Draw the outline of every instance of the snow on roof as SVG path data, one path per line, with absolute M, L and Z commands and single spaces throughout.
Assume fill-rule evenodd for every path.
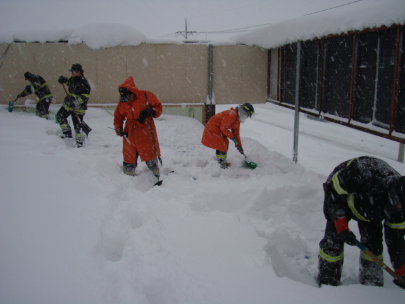
M 243 34 L 237 35 L 234 39 L 235 43 L 240 43 L 259 46 L 266 48 L 274 48 L 298 41 L 310 40 L 323 37 L 332 34 L 337 34 L 346 33 L 350 31 L 362 30 L 368 28 L 374 28 L 384 26 L 388 27 L 394 24 L 405 24 L 405 0 L 377 0 L 365 2 L 359 1 L 350 5 L 337 7 L 333 9 L 322 11 L 269 25 Z
M 394 24 L 405 24 L 405 0 L 356 0 L 345 4 L 318 11 L 299 17 L 278 22 L 241 34 L 210 42 L 216 45 L 229 45 L 241 44 L 254 45 L 266 48 L 274 48 L 300 40 L 304 41 L 322 37 L 332 34 L 346 33 L 350 31 L 385 26 L 389 27 Z M 66 41 L 70 44 L 84 43 L 93 49 L 149 43 L 155 44 L 164 43 L 183 43 L 178 39 L 151 39 L 130 25 L 114 23 L 91 23 L 75 29 L 49 29 L 14 32 L 15 33 L 0 32 L 0 43 L 11 43 L 16 41 L 27 42 L 53 42 Z M 283 14 L 283 9 L 275 7 L 274 11 L 268 13 L 270 22 L 273 14 Z
M 39 42 L 43 43 L 48 42 L 53 42 L 66 41 L 70 44 L 77 44 L 84 43 L 92 49 L 97 49 L 117 46 L 138 45 L 147 41 L 147 39 L 145 35 L 132 27 L 133 26 L 122 24 L 100 23 L 95 23 L 91 24 L 85 25 L 75 29 L 53 30 L 21 31 L 13 35 L 0 34 L 0 42 L 11 43 L 14 41 L 31 42 Z

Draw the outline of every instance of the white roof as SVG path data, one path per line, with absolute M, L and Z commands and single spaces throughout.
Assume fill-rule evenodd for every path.
M 274 48 L 298 41 L 299 40 L 303 41 L 326 36 L 330 34 L 337 34 L 346 33 L 350 31 L 360 30 L 384 26 L 388 27 L 394 24 L 405 24 L 405 0 L 376 0 L 374 1 L 353 1 L 348 5 L 339 6 L 332 9 L 325 10 L 292 19 L 279 22 L 245 33 L 239 35 L 235 37 L 235 42 L 259 46 L 266 48 Z

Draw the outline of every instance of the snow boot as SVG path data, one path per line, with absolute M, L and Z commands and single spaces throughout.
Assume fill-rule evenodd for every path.
M 123 162 L 123 173 L 130 176 L 134 176 L 135 174 L 135 169 L 137 166 L 136 162 L 135 164 L 134 164 Z

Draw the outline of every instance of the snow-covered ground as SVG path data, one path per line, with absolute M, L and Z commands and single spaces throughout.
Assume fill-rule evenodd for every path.
M 254 170 L 243 167 L 244 160 L 234 147 L 230 147 L 229 158 L 233 165 L 229 170 L 220 170 L 214 159 L 214 151 L 199 144 L 204 126 L 192 118 L 163 115 L 156 122 L 163 158 L 163 186 L 151 187 L 155 181 L 143 162 L 137 167 L 137 177 L 126 176 L 120 170 L 122 140 L 112 131 L 112 115 L 102 109 L 89 108 L 84 120 L 94 129 L 82 149 L 74 148 L 74 140 L 59 138 L 61 128 L 52 120 L 42 120 L 31 113 L 9 112 L 2 105 L 0 114 L 0 303 L 60 304 L 173 303 L 195 304 L 256 303 L 402 303 L 405 292 L 393 284 L 390 276 L 385 272 L 385 288 L 359 285 L 357 277 L 359 252 L 357 248 L 347 246 L 343 275 L 343 283 L 341 287 L 316 286 L 318 242 L 322 239 L 325 222 L 322 211 L 323 199 L 322 184 L 332 169 L 342 161 L 361 155 L 371 155 L 383 158 L 404 176 L 405 164 L 397 163 L 398 143 L 347 128 L 336 124 L 311 120 L 301 114 L 298 163 L 292 161 L 294 111 L 269 104 L 255 105 L 257 115 L 241 126 L 241 136 L 246 155 L 260 166 Z M 217 105 L 217 111 L 228 109 L 227 105 Z M 59 106 L 51 106 L 52 115 L 57 112 Z M 350 223 L 352 229 L 358 235 L 355 223 Z M 385 262 L 390 265 L 387 252 Z

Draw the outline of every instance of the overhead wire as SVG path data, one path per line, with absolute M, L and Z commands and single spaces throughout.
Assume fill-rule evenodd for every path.
M 248 31 L 250 29 L 272 24 L 270 21 L 269 23 L 267 23 L 256 25 L 245 27 L 240 28 L 232 29 L 217 31 L 204 31 L 206 32 L 199 31 L 194 31 L 189 33 L 192 34 L 220 34 L 235 33 L 239 33 Z M 302 16 L 306 16 L 318 13 L 348 5 L 359 2 L 363 1 L 361 0 L 358 0 L 340 5 L 322 10 L 313 12 L 304 15 Z M 159 37 L 163 38 L 170 37 L 170 36 L 175 35 L 174 37 L 177 37 L 179 35 L 177 31 L 176 33 L 172 33 L 165 35 Z

